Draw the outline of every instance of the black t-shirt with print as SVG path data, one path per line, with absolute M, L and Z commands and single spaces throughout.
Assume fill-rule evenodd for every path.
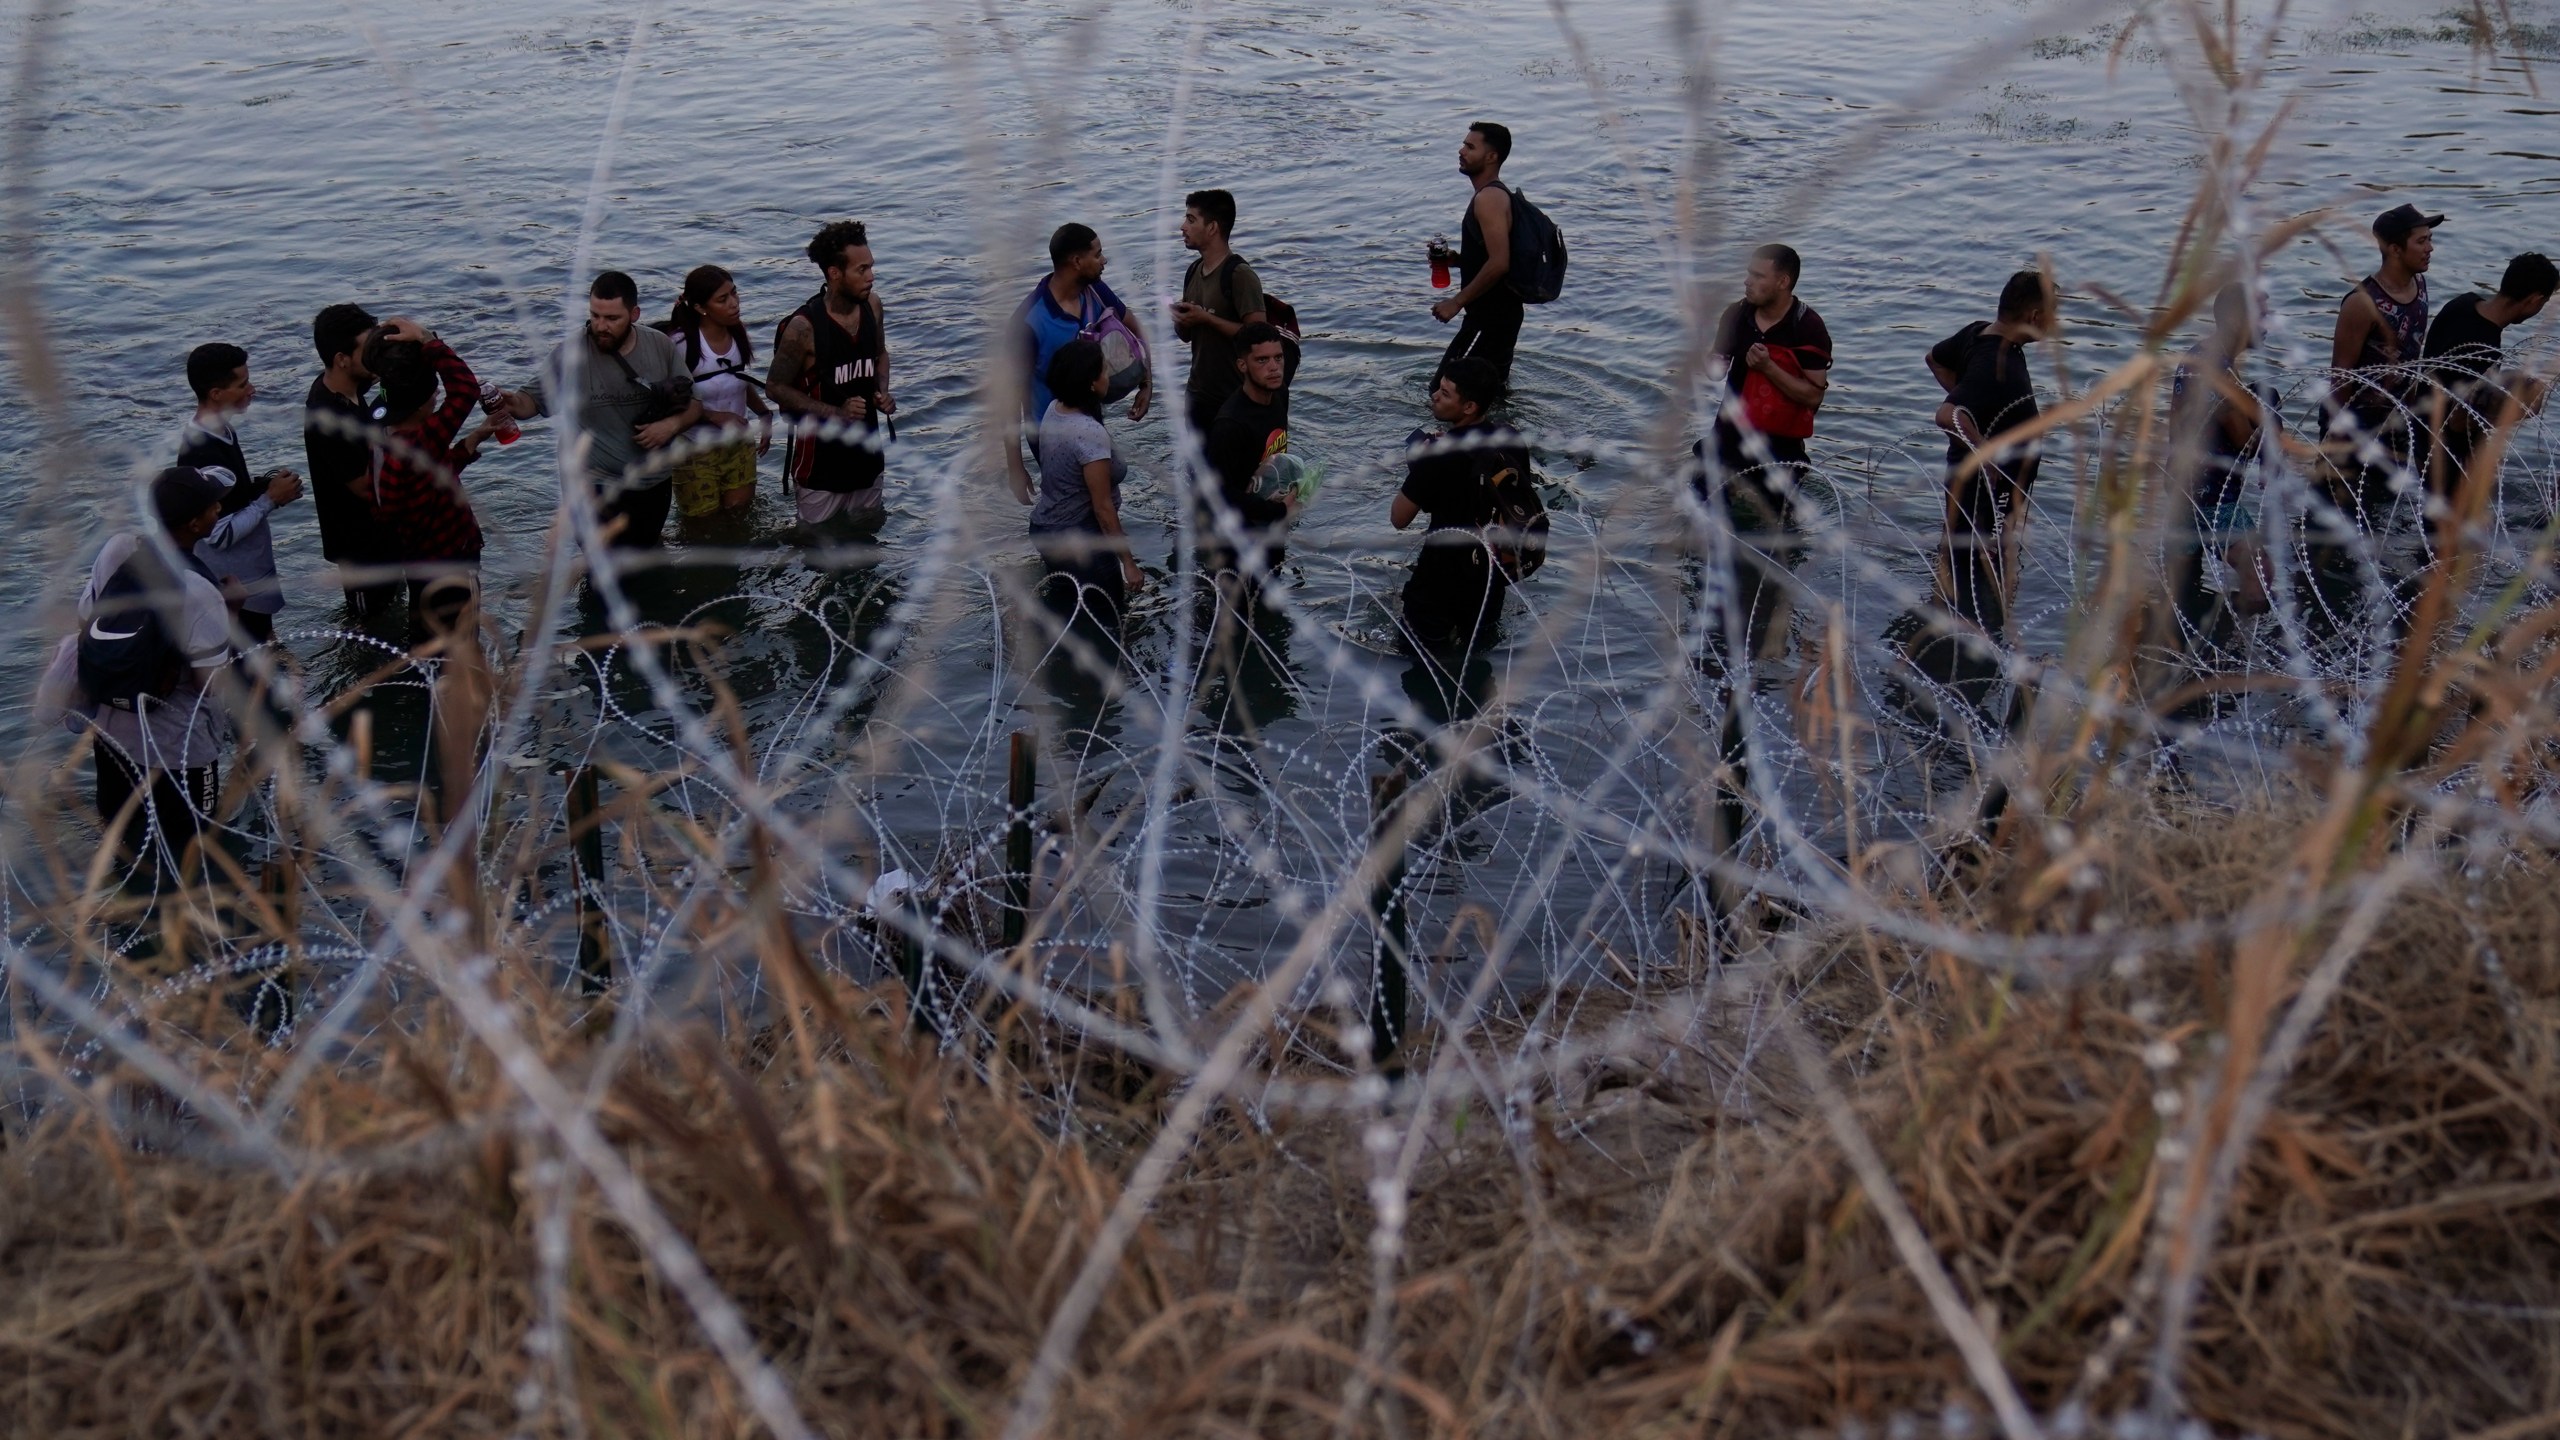
M 1288 392 L 1276 391 L 1269 402 L 1255 402 L 1245 390 L 1239 389 L 1224 401 L 1204 446 L 1210 467 L 1216 472 L 1225 501 L 1238 512 L 1246 526 L 1258 528 L 1275 524 L 1286 515 L 1284 502 L 1257 497 L 1252 492 L 1254 478 L 1266 460 L 1288 449 Z
M 1750 372 L 1741 360 L 1755 344 L 1791 351 L 1804 372 L 1827 370 L 1833 365 L 1833 341 L 1819 314 L 1799 301 L 1792 301 L 1788 313 L 1772 326 L 1762 327 L 1755 308 L 1738 300 L 1728 307 L 1718 322 L 1714 353 L 1727 361 L 1726 388 L 1731 396 L 1740 397 Z M 1741 470 L 1752 463 L 1745 451 L 1741 430 L 1720 412 L 1714 426 L 1719 458 L 1727 470 Z M 1807 464 L 1806 442 L 1802 438 L 1768 435 L 1763 437 L 1776 461 Z
M 1468 447 L 1411 461 L 1400 494 L 1429 517 L 1422 547 L 1402 596 L 1408 623 L 1425 640 L 1441 640 L 1477 632 L 1498 617 L 1508 583 L 1481 538 L 1481 530 L 1495 519 L 1490 478 L 1506 467 L 1530 472 L 1530 458 L 1516 431 L 1487 423 L 1450 432 L 1446 439 Z M 1411 443 L 1430 443 L 1432 436 L 1417 431 Z

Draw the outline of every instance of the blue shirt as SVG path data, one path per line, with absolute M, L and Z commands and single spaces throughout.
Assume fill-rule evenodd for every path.
M 1059 350 L 1108 313 L 1128 314 L 1126 305 L 1099 279 L 1086 287 L 1079 315 L 1072 315 L 1060 308 L 1045 277 L 1039 282 L 1018 311 L 1018 317 L 1027 328 L 1029 369 L 1025 418 L 1036 424 L 1046 414 L 1054 398 L 1046 383 L 1046 368 Z

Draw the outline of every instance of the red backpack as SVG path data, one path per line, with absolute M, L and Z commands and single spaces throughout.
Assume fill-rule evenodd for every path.
M 1805 440 L 1814 433 L 1815 412 L 1792 401 L 1764 374 L 1754 369 L 1746 373 L 1741 393 L 1743 416 L 1751 428 L 1764 435 Z M 1770 344 L 1767 348 L 1778 366 L 1792 376 L 1801 377 L 1804 371 L 1792 347 Z

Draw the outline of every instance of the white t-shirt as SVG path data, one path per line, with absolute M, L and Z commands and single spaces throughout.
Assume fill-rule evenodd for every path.
M 742 368 L 741 350 L 736 336 L 732 335 L 729 349 L 715 351 L 706 336 L 702 342 L 702 355 L 690 368 L 695 380 L 694 391 L 705 411 L 722 411 L 749 421 L 753 417 L 747 401 L 747 383 L 736 372 Z M 706 426 L 696 429 L 696 438 L 707 439 L 717 433 L 717 426 Z M 673 337 L 681 356 L 688 342 L 680 335 Z
M 40 687 L 39 706 L 61 706 L 67 727 L 75 733 L 93 724 L 103 739 L 118 745 L 133 762 L 146 769 L 181 769 L 216 764 L 229 744 L 233 727 L 211 688 L 220 671 L 230 662 L 230 616 L 220 588 L 190 567 L 179 571 L 183 594 L 178 643 L 190 662 L 172 695 L 142 707 L 141 713 L 113 707 L 88 707 L 77 693 L 77 634 L 64 638 Z M 100 593 L 140 544 L 139 536 L 128 531 L 111 537 L 101 549 L 77 606 L 83 629 L 91 623 Z

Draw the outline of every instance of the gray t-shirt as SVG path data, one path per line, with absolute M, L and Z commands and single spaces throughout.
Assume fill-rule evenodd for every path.
M 612 356 L 596 350 L 584 333 L 558 345 L 533 382 L 523 388 L 544 415 L 551 414 L 549 396 L 575 355 L 580 371 L 579 425 L 589 437 L 588 468 L 592 475 L 608 479 L 622 476 L 644 457 L 633 430 L 650 399 L 642 387 L 690 374 L 676 342 L 652 326 L 635 324 L 636 343 L 622 356 L 640 383 L 636 386 Z M 651 483 L 667 483 L 671 472 L 662 466 L 646 478 Z
M 1040 470 L 1039 487 L 1029 525 L 1034 533 L 1076 530 L 1098 533 L 1100 528 L 1090 491 L 1084 477 L 1084 466 L 1095 460 L 1109 460 L 1115 508 L 1127 469 L 1102 422 L 1086 413 L 1053 401 L 1041 419 L 1036 439 Z

